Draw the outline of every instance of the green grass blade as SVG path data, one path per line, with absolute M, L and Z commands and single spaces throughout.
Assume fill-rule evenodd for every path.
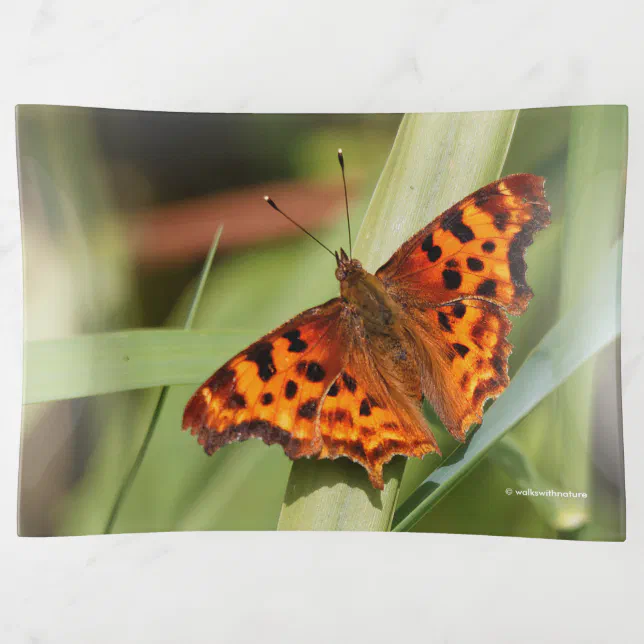
M 468 443 L 459 447 L 428 477 L 395 513 L 393 531 L 408 531 L 422 516 L 428 512 L 456 485 L 466 477 L 496 443 L 508 431 L 544 398 L 553 391 L 589 359 L 618 336 L 620 330 L 619 313 L 619 287 L 621 260 L 621 242 L 616 245 L 587 282 L 589 286 L 579 297 L 576 304 L 546 335 L 519 370 L 504 393 L 486 412 L 481 426 Z
M 499 177 L 512 136 L 517 116 L 517 111 L 408 115 L 404 118 L 359 233 L 354 253 L 368 270 L 374 271 L 410 236 L 464 196 Z M 278 526 L 279 530 L 363 530 L 380 531 L 389 529 L 405 463 L 405 458 L 397 458 L 385 467 L 385 490 L 381 493 L 370 486 L 363 468 L 343 458 L 336 461 L 298 461 L 293 464 Z
M 112 333 L 90 334 L 63 339 L 27 342 L 25 349 L 25 404 L 92 396 L 165 385 L 193 384 L 204 380 L 212 371 L 212 365 L 222 363 L 238 350 L 242 349 L 256 339 L 258 333 L 251 331 L 185 331 L 181 329 L 139 329 Z
M 208 276 L 210 272 L 215 255 L 223 229 L 223 225 L 220 225 L 216 232 L 204 263 L 202 269 L 197 286 L 184 326 L 184 330 L 191 330 L 194 320 Z
M 104 534 L 111 534 L 123 502 L 135 480 L 155 431 L 166 398 L 170 387 L 166 385 L 162 388 L 142 444 L 132 465 L 119 490 L 106 523 Z M 184 327 L 186 332 L 191 328 L 214 257 L 223 228 L 220 224 L 214 237 L 206 259 L 204 263 L 195 293 L 188 314 Z
M 161 390 L 156 405 L 143 441 L 138 451 L 135 459 L 130 469 L 121 484 L 107 520 L 104 530 L 104 534 L 111 534 L 123 503 L 135 480 L 157 426 L 160 415 L 169 390 L 169 386 L 164 386 Z

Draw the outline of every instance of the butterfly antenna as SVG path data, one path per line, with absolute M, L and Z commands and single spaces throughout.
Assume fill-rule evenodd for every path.
M 275 210 L 280 213 L 312 239 L 316 242 L 326 250 L 333 256 L 335 257 L 334 253 L 324 244 L 319 240 L 315 237 L 302 226 L 280 209 L 270 197 L 267 195 L 263 197 L 267 203 Z
M 348 201 L 347 188 L 346 183 L 345 172 L 344 159 L 342 149 L 338 149 L 338 158 L 341 168 L 343 181 L 345 200 L 346 211 L 348 228 L 349 242 L 350 253 L 349 254 L 350 258 L 352 258 L 352 248 L 351 231 Z

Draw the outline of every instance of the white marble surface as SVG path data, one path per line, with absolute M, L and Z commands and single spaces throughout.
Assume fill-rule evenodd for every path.
M 415 641 L 456 642 L 469 641 L 642 642 L 641 591 L 644 574 L 643 435 L 639 406 L 644 390 L 644 311 L 641 276 L 644 271 L 644 37 L 644 12 L 639 2 L 426 2 L 351 2 L 297 3 L 285 1 L 216 3 L 163 1 L 86 3 L 70 0 L 6 3 L 0 20 L 4 91 L 1 99 L 0 246 L 0 377 L 0 427 L 3 432 L 0 466 L 0 642 L 78 642 Z M 417 111 L 488 109 L 598 103 L 626 103 L 630 109 L 630 144 L 624 265 L 623 356 L 628 539 L 626 543 L 598 544 L 440 535 L 270 534 L 206 533 L 48 539 L 17 539 L 16 504 L 21 386 L 21 260 L 13 105 L 30 102 L 112 107 L 198 111 Z

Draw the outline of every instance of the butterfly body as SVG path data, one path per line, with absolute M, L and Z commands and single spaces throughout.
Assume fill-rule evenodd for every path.
M 279 443 L 289 457 L 335 458 L 345 456 L 364 466 L 374 487 L 383 489 L 382 466 L 396 454 L 420 457 L 439 449 L 419 407 L 424 395 L 450 432 L 463 441 L 470 426 L 481 421 L 485 400 L 497 397 L 508 385 L 507 358 L 512 348 L 506 338 L 511 326 L 506 314 L 521 314 L 533 295 L 525 280 L 524 252 L 535 232 L 549 224 L 549 207 L 543 191 L 543 179 L 530 175 L 512 175 L 482 188 L 452 207 L 405 242 L 385 265 L 372 275 L 342 250 L 335 254 L 340 296 L 291 319 L 230 360 L 197 390 L 185 408 L 183 428 L 192 430 L 209 455 L 226 443 L 258 437 L 268 444 Z
M 346 254 L 341 250 L 335 277 L 339 277 L 341 299 L 355 314 L 360 316 L 365 327 L 365 331 L 371 335 L 394 335 L 399 328 L 401 308 L 390 296 L 381 281 L 374 275 L 363 269 L 361 263 L 357 260 L 346 258 Z

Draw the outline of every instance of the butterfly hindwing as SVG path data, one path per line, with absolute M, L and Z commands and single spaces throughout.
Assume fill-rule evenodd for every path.
M 334 459 L 344 455 L 366 468 L 373 487 L 384 489 L 383 466 L 396 454 L 421 457 L 428 453 L 439 451 L 433 436 L 421 416 L 419 410 L 420 399 L 413 401 L 407 400 L 403 402 L 394 400 L 383 381 L 375 382 L 377 377 L 374 372 L 358 371 L 364 379 L 355 378 L 354 374 L 359 363 L 359 355 L 353 358 L 331 386 L 323 402 L 320 415 L 320 430 L 323 446 L 318 458 Z
M 436 356 L 428 356 L 434 365 L 442 366 L 441 373 L 434 373 L 434 383 L 441 382 L 439 387 L 434 386 L 425 389 L 427 397 L 449 431 L 459 440 L 464 440 L 468 429 L 473 423 L 481 423 L 484 403 L 489 398 L 495 398 L 502 393 L 509 383 L 507 358 L 511 352 L 511 345 L 506 339 L 512 324 L 500 308 L 487 302 L 474 299 L 466 299 L 453 304 L 447 304 L 427 311 L 419 317 L 418 326 L 421 332 L 434 335 L 440 334 L 443 344 L 442 352 L 446 359 L 442 362 L 436 360 Z
M 340 332 L 341 302 L 337 298 L 317 307 L 307 310 L 267 335 L 227 362 L 195 392 L 184 411 L 183 428 L 195 433 L 207 453 L 211 454 L 225 444 L 253 437 L 261 438 L 267 444 L 280 443 L 289 457 L 296 458 L 317 454 L 321 448 L 321 440 L 316 425 L 319 407 L 324 393 L 339 373 L 342 350 Z

